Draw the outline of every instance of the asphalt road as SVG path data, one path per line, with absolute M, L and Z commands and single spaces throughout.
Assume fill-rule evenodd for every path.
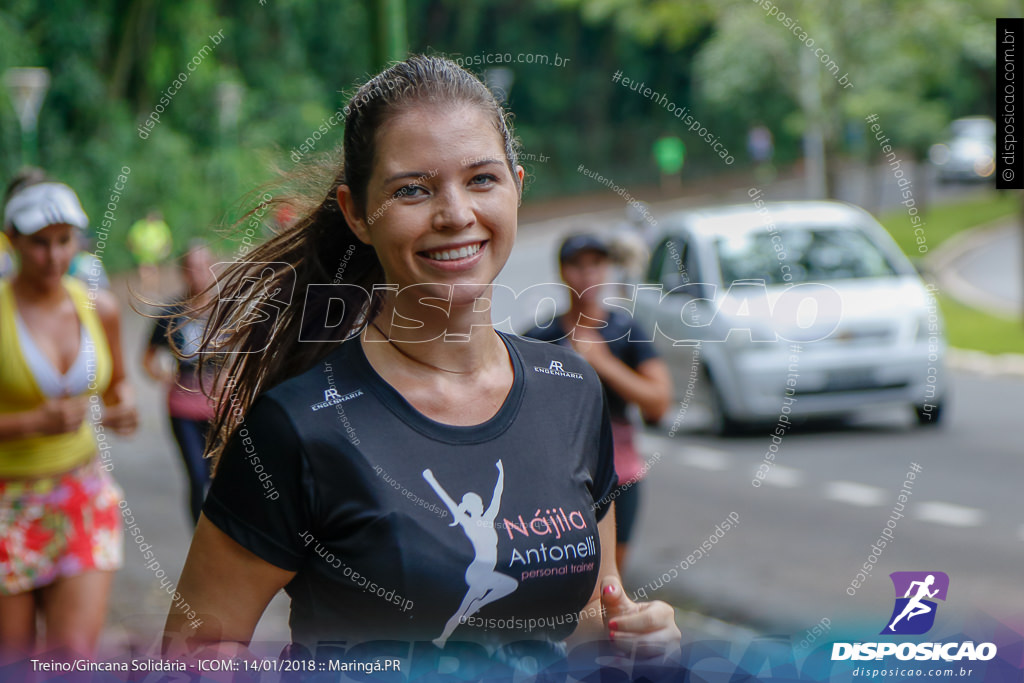
M 949 597 L 938 615 L 954 631 L 978 609 L 1011 623 L 1024 615 L 1024 585 L 1020 580 L 1024 549 L 1024 512 L 1020 507 L 1019 483 L 1024 472 L 1018 439 L 1010 428 L 1016 418 L 1016 398 L 1024 387 L 1020 380 L 982 378 L 951 371 L 952 400 L 943 427 L 916 428 L 909 411 L 868 410 L 847 424 L 806 424 L 786 435 L 764 484 L 756 489 L 751 482 L 771 443 L 766 429 L 740 438 L 718 439 L 701 433 L 703 413 L 697 404 L 673 439 L 665 429 L 648 431 L 643 444 L 646 455 L 660 454 L 651 464 L 638 539 L 626 577 L 634 588 L 648 584 L 690 555 L 733 510 L 741 521 L 712 546 L 712 551 L 653 593 L 664 599 L 771 633 L 799 633 L 827 617 L 834 623 L 863 624 L 881 630 L 892 606 L 893 588 L 887 576 L 892 571 L 938 570 L 950 575 Z M 871 546 L 891 518 L 912 462 L 920 466 L 892 540 L 880 553 L 869 578 L 850 597 L 846 589 L 872 551 Z
M 1019 483 L 1024 472 L 1018 440 L 1010 427 L 1016 420 L 1016 399 L 1024 385 L 1020 380 L 985 378 L 947 369 L 951 392 L 944 425 L 937 429 L 916 428 L 910 410 L 875 409 L 853 417 L 847 424 L 812 424 L 787 434 L 765 485 L 755 489 L 750 483 L 770 443 L 767 431 L 736 439 L 719 439 L 702 433 L 708 415 L 697 398 L 672 439 L 665 425 L 644 435 L 644 452 L 652 460 L 639 531 L 625 575 L 629 589 L 658 586 L 658 577 L 686 559 L 732 511 L 739 513 L 740 523 L 713 546 L 713 551 L 658 589 L 647 588 L 650 596 L 767 633 L 801 634 L 825 618 L 840 623 L 879 633 L 893 606 L 893 588 L 887 574 L 894 571 L 937 570 L 951 576 L 949 599 L 942 609 L 936 627 L 958 630 L 965 619 L 981 610 L 1018 624 L 1024 611 L 1024 586 L 1020 581 L 1024 547 L 1024 512 L 1020 507 Z M 535 284 L 557 282 L 554 251 L 562 235 L 581 228 L 598 231 L 614 230 L 621 213 L 604 212 L 532 225 L 523 230 L 509 263 L 498 280 L 520 293 Z M 846 592 L 890 517 L 912 462 L 921 467 L 891 543 L 879 556 L 871 574 L 851 596 Z M 509 296 L 495 304 L 496 320 L 508 317 L 517 331 L 530 326 L 532 314 L 543 315 L 553 303 L 543 299 L 557 290 L 549 286 L 525 291 L 514 303 Z M 715 199 L 726 202 L 746 201 L 742 189 Z M 773 197 L 801 193 L 792 183 L 773 191 Z M 707 200 L 673 202 L 671 210 Z

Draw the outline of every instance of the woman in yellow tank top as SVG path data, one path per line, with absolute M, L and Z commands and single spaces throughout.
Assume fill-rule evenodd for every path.
M 108 472 L 113 468 L 104 430 L 130 435 L 138 424 L 134 396 L 126 380 L 121 353 L 118 306 L 112 295 L 65 276 L 77 248 L 76 230 L 87 227 L 86 216 L 74 192 L 68 186 L 48 181 L 38 171 L 16 178 L 8 188 L 4 210 L 4 228 L 20 264 L 12 279 L 0 282 L 0 450 L 0 660 L 23 657 L 37 650 L 37 610 L 45 627 L 44 649 L 63 648 L 76 655 L 92 654 L 103 626 L 113 573 L 122 563 L 123 528 L 118 503 L 124 496 Z

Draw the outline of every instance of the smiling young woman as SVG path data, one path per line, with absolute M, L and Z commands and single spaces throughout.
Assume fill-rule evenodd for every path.
M 494 330 L 487 304 L 492 284 L 513 249 L 523 177 L 507 117 L 482 82 L 446 58 L 416 56 L 390 67 L 359 89 L 345 127 L 343 156 L 304 217 L 252 253 L 252 263 L 235 263 L 220 283 L 232 299 L 213 304 L 206 346 L 232 352 L 210 448 L 219 463 L 179 584 L 180 593 L 202 624 L 172 604 L 167 625 L 166 650 L 177 655 L 206 644 L 223 656 L 247 645 L 266 604 L 282 587 L 290 595 L 292 639 L 312 649 L 322 641 L 432 641 L 436 647 L 467 640 L 493 649 L 528 639 L 558 654 L 570 639 L 610 638 L 628 648 L 670 648 L 680 640 L 671 608 L 662 602 L 634 603 L 624 595 L 615 564 L 615 526 L 606 497 L 616 484 L 610 426 L 598 378 L 577 355 L 552 345 L 532 343 Z M 289 306 L 292 291 L 306 298 Z

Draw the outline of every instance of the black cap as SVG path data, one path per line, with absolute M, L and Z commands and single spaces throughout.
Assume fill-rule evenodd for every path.
M 592 234 L 577 234 L 566 238 L 561 247 L 559 253 L 559 262 L 564 263 L 573 258 L 578 254 L 585 251 L 595 251 L 605 256 L 609 256 L 610 250 L 604 240 L 597 236 Z

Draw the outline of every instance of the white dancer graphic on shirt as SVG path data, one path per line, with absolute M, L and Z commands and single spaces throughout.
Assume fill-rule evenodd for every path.
M 503 487 L 503 467 L 500 459 L 496 464 L 498 476 L 490 504 L 484 512 L 482 497 L 470 491 L 463 495 L 461 504 L 457 504 L 437 481 L 430 469 L 425 469 L 421 474 L 450 510 L 455 521 L 449 526 L 461 525 L 473 547 L 475 556 L 466 571 L 465 578 L 468 590 L 458 609 L 448 621 L 443 632 L 433 643 L 442 648 L 458 625 L 487 605 L 508 595 L 517 589 L 519 581 L 495 571 L 498 539 L 494 524 L 499 508 Z

